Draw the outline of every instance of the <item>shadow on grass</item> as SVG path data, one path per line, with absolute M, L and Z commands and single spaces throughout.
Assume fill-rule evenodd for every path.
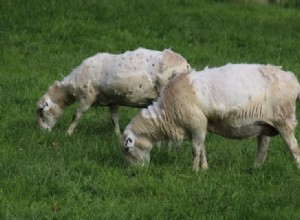
M 78 134 L 86 136 L 96 136 L 94 135 L 100 136 L 104 136 L 104 137 L 108 136 L 112 136 L 112 135 L 117 137 L 115 134 L 113 125 L 109 119 L 105 119 L 107 120 L 84 120 L 80 121 L 74 132 L 74 135 L 78 135 Z

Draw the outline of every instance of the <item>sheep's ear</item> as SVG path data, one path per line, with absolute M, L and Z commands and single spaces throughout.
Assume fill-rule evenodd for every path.
M 130 137 L 127 138 L 125 142 L 125 146 L 130 148 L 133 147 L 134 147 L 135 139 L 135 138 L 130 136 Z
M 163 52 L 163 70 L 164 72 L 168 68 L 177 66 L 186 61 L 185 60 L 181 55 L 180 55 L 176 53 L 169 49 L 165 49 Z

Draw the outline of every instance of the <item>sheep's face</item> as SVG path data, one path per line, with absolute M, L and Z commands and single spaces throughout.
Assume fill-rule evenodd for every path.
M 50 97 L 46 94 L 38 101 L 36 110 L 37 116 L 37 120 L 39 125 L 42 129 L 50 132 L 56 123 L 58 119 L 62 114 L 63 111 L 61 107 L 52 101 Z
M 138 136 L 129 131 L 125 131 L 122 137 L 121 142 L 121 147 L 123 154 L 124 158 L 131 164 L 136 165 L 145 165 L 149 163 L 150 159 L 150 152 L 152 147 L 152 143 L 147 138 L 140 135 Z

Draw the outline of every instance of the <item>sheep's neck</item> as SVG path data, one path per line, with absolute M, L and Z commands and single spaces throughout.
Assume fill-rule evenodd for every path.
M 157 117 L 152 117 L 146 118 L 140 113 L 136 116 L 134 120 L 133 119 L 132 129 L 135 134 L 146 136 L 154 142 L 166 140 L 179 141 L 183 140 L 185 137 L 185 132 L 168 118 L 164 111 L 162 111 L 160 115 L 157 115 Z
M 52 100 L 63 109 L 67 108 L 69 106 L 74 103 L 75 99 L 73 95 L 69 93 L 67 86 L 63 85 L 58 85 L 60 86 L 55 86 L 50 89 L 48 93 Z

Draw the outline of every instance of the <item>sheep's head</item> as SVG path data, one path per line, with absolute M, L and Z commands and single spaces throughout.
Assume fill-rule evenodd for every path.
M 56 81 L 51 87 L 50 85 L 48 92 L 41 97 L 37 104 L 36 110 L 37 116 L 37 121 L 41 128 L 47 131 L 51 131 L 51 130 L 54 126 L 63 113 L 65 108 L 72 104 L 75 101 L 74 96 L 70 95 L 71 92 L 74 92 L 74 86 L 72 83 L 68 84 L 63 84 L 65 83 Z
M 145 165 L 149 163 L 150 159 L 150 152 L 152 148 L 152 144 L 150 140 L 146 137 L 142 135 L 135 135 L 130 129 L 126 129 L 121 139 L 121 149 L 124 157 L 130 164 L 135 165 Z
M 50 96 L 46 93 L 44 96 L 43 95 L 39 101 L 38 101 L 36 109 L 37 119 L 39 125 L 42 129 L 50 132 L 56 123 L 58 119 L 62 114 L 63 110 L 58 104 L 52 101 Z

